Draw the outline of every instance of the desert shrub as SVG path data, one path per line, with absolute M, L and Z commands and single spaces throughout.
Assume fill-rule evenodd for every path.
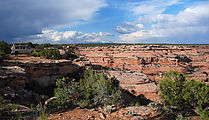
M 152 102 L 147 105 L 150 109 L 157 111 L 162 111 L 163 109 L 163 107 L 165 107 L 162 103 Z
M 94 71 L 91 69 L 87 69 L 84 73 L 83 79 L 81 79 L 79 85 L 80 91 L 86 91 L 86 93 L 85 95 L 89 96 L 90 100 L 91 99 L 91 95 L 93 96 L 94 104 L 97 105 L 102 105 L 117 104 L 118 100 L 120 96 L 121 92 L 119 88 L 119 82 L 113 78 L 112 79 L 108 78 L 103 74 L 105 73 L 98 73 Z
M 1 42 L 0 40 L 0 55 L 2 55 L 9 54 L 11 50 L 10 49 L 10 45 L 8 44 L 2 40 Z
M 33 44 L 32 42 L 28 42 L 26 43 L 29 47 L 34 48 L 39 44 Z
M 16 104 L 4 104 L 0 105 L 0 113 L 3 111 L 14 111 L 18 109 L 18 105 Z
M 47 120 L 47 115 L 48 117 L 46 110 L 46 109 L 41 103 L 39 104 L 35 107 L 35 110 L 38 112 L 39 118 L 37 119 L 42 120 Z
M 49 59 L 60 59 L 61 57 L 59 50 L 53 49 L 43 49 L 43 51 L 42 49 L 40 53 L 42 57 Z
M 183 94 L 183 99 L 187 102 L 189 103 L 186 103 L 195 108 L 205 109 L 208 105 L 209 107 L 209 86 L 204 83 L 205 82 L 201 82 L 194 80 L 189 80 L 184 83 L 184 89 L 182 90 Z
M 91 69 L 88 69 L 84 71 L 84 74 L 82 79 L 80 79 L 79 84 L 79 92 L 81 93 L 79 98 L 78 101 L 79 102 L 85 102 L 85 101 L 90 103 L 87 107 L 99 106 L 115 104 L 119 104 L 119 100 L 121 96 L 121 91 L 119 87 L 119 82 L 113 78 L 107 78 L 107 76 L 105 76 L 103 72 L 99 73 L 98 73 Z
M 159 85 L 160 95 L 164 100 L 165 104 L 170 106 L 170 105 L 174 106 L 183 107 L 187 104 L 185 100 L 183 98 L 183 92 L 184 86 L 185 80 L 186 82 L 185 75 L 183 74 L 181 74 L 176 71 L 170 71 L 165 74 L 165 78 L 164 79 L 160 81 Z
M 195 109 L 199 109 L 203 111 L 209 106 L 209 86 L 204 83 L 205 82 L 201 82 L 194 80 L 186 80 L 186 75 L 178 73 L 179 72 L 174 71 L 170 71 L 165 74 L 165 78 L 162 80 L 161 80 L 159 85 L 160 95 L 164 100 L 166 105 L 171 106 L 176 106 L 180 108 L 184 108 L 186 109 L 190 108 Z
M 135 106 L 140 106 L 141 105 L 140 102 L 137 101 L 135 104 Z
M 42 50 L 49 47 L 50 47 L 54 46 L 48 43 L 44 43 L 46 44 L 34 44 L 36 49 L 38 49 Z
M 42 109 L 39 114 L 39 119 L 42 120 L 47 120 L 47 115 L 45 109 Z
M 200 119 L 203 120 L 209 120 L 209 111 L 208 110 L 204 110 L 200 108 L 199 107 L 196 111 L 196 114 L 197 112 L 200 116 Z
M 68 59 L 72 59 L 72 60 L 77 58 L 79 57 L 75 54 L 74 50 L 77 48 L 73 47 L 71 47 L 67 50 L 66 55 L 67 55 L 66 58 Z
M 76 85 L 76 83 L 74 79 L 72 80 L 67 79 L 69 78 L 60 78 L 62 79 L 58 79 L 56 82 L 56 87 L 58 87 L 54 89 L 54 94 L 57 99 L 57 100 L 52 104 L 57 105 L 57 107 L 60 107 L 69 105 L 72 100 L 75 100 L 77 95 L 78 95 L 78 91 Z
M 4 103 L 4 99 L 1 92 L 0 93 L 0 105 Z
M 42 57 L 48 59 L 56 59 L 56 60 L 61 58 L 61 54 L 60 54 L 59 50 L 53 49 L 44 49 L 39 52 L 40 51 L 34 51 L 29 55 L 37 57 Z
M 21 114 L 19 113 L 16 114 L 16 119 L 18 120 L 22 120 L 23 118 Z
M 0 62 L 7 58 L 8 56 L 5 54 L 9 54 L 11 50 L 10 49 L 10 45 L 8 44 L 2 40 L 1 42 L 0 40 Z
M 103 72 L 99 73 L 98 73 L 91 69 L 86 69 L 88 70 L 85 70 L 82 78 L 78 81 L 65 79 L 66 78 L 60 79 L 58 79 L 56 83 L 57 88 L 55 88 L 55 95 L 58 99 L 59 103 L 65 105 L 65 104 L 70 102 L 81 107 L 81 108 L 108 105 L 114 104 L 116 105 L 120 103 L 121 93 L 121 92 L 118 81 L 112 78 L 107 78 L 107 77 Z
M 30 53 L 30 55 L 36 57 L 40 57 L 41 56 L 41 52 L 36 51 L 32 51 L 34 52 Z

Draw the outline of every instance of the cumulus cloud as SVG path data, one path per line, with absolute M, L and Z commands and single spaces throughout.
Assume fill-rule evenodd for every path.
M 119 26 L 116 27 L 115 31 L 122 34 L 127 34 L 138 31 L 139 30 L 143 28 L 143 25 L 141 24 L 136 24 L 128 22 L 125 22 Z
M 136 31 L 128 34 L 123 34 L 119 36 L 120 40 L 125 41 L 131 41 L 138 42 L 148 40 L 153 40 L 154 38 L 158 38 L 162 40 L 170 40 L 170 43 L 208 43 L 209 41 L 209 2 L 204 2 L 200 3 L 196 3 L 195 5 L 188 7 L 184 10 L 175 15 L 171 14 L 163 14 L 163 8 L 159 8 L 159 14 L 156 14 L 156 16 L 154 16 L 154 19 L 151 19 L 144 14 L 148 14 L 145 12 L 143 15 L 141 12 L 139 18 L 142 19 L 137 23 L 142 23 L 140 21 L 149 21 L 147 20 L 148 18 L 151 22 L 147 23 L 143 22 L 144 26 L 148 26 L 141 30 Z M 177 1 L 173 3 L 179 4 L 177 2 Z M 155 10 L 159 7 L 154 7 L 157 8 L 152 10 Z M 159 42 L 157 41 L 152 41 L 155 42 Z
M 41 34 L 33 35 L 29 36 L 25 38 L 18 38 L 17 41 L 22 41 L 22 39 L 26 39 L 35 43 L 55 43 L 53 44 L 60 43 L 80 43 L 97 42 L 109 42 L 107 41 L 103 41 L 102 38 L 106 37 L 110 37 L 114 36 L 113 34 L 105 32 L 93 33 L 85 33 L 77 31 L 68 31 L 60 32 L 55 30 L 51 30 L 51 29 L 49 30 L 43 30 Z
M 121 41 L 130 42 L 131 43 L 135 43 L 146 39 L 150 39 L 155 37 L 159 37 L 160 36 L 155 33 L 153 32 L 155 31 L 151 31 L 139 30 L 141 31 L 137 31 L 129 34 L 120 35 L 119 38 Z
M 105 0 L 43 0 L 1 0 L 0 3 L 0 17 L 1 15 L 0 24 L 0 35 L 1 39 L 11 40 L 17 37 L 21 37 L 34 34 L 41 33 L 42 29 L 58 27 L 67 25 L 71 25 L 80 23 L 82 21 L 89 21 L 95 14 L 99 9 L 104 7 L 108 5 L 103 1 Z

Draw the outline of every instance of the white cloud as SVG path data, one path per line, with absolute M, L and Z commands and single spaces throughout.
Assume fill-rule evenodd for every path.
M 148 17 L 150 16 L 142 15 L 138 18 L 141 19 L 138 23 L 142 23 L 140 21 L 151 21 L 148 23 L 143 23 L 145 27 L 141 30 L 136 31 L 128 34 L 123 35 L 123 34 L 119 36 L 120 40 L 124 41 L 129 42 L 130 40 L 134 42 L 138 42 L 147 40 L 148 41 L 153 39 L 156 38 L 164 40 L 170 40 L 170 42 L 177 43 L 208 43 L 209 41 L 209 2 L 202 2 L 189 7 L 175 15 L 169 14 L 164 14 L 161 12 L 153 18 Z M 156 11 L 160 11 L 164 8 L 158 8 L 161 9 Z M 159 42 L 157 41 L 152 41 L 155 42 Z
M 81 21 L 87 22 L 91 20 L 96 14 L 100 9 L 106 7 L 107 5 L 104 0 L 0 0 L 0 17 L 1 15 L 0 24 L 0 35 L 1 39 L 13 39 L 17 37 L 21 37 L 24 35 L 30 35 L 34 34 L 41 33 L 42 29 L 47 29 L 57 27 L 69 26 L 70 25 L 79 24 L 83 22 Z
M 109 42 L 102 39 L 105 37 L 109 37 L 114 36 L 113 34 L 104 32 L 106 33 L 101 32 L 97 33 L 84 33 L 77 31 L 67 31 L 61 32 L 54 30 L 43 30 L 41 34 L 33 35 L 26 38 L 20 38 L 16 40 L 18 41 L 22 41 L 22 39 L 26 39 L 35 43 L 77 43 L 94 42 Z
M 144 26 L 142 24 L 138 24 L 127 22 L 125 22 L 119 26 L 116 27 L 115 31 L 122 34 L 127 34 L 138 31 L 139 30 L 143 28 Z
M 120 40 L 126 42 L 135 43 L 142 40 L 147 39 L 153 38 L 156 37 L 160 37 L 155 31 L 151 31 L 139 30 L 141 31 L 137 31 L 129 34 L 120 35 L 119 38 Z
M 138 21 L 141 23 L 151 24 L 152 22 L 156 22 L 157 20 L 158 15 L 163 13 L 167 8 L 173 5 L 180 4 L 181 4 L 180 0 L 151 0 L 149 1 L 145 1 L 132 3 L 128 4 L 129 6 L 128 8 L 130 12 L 134 14 L 136 16 L 138 16 Z

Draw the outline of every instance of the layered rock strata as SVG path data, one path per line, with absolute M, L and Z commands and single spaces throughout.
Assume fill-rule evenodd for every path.
M 100 65 L 104 67 L 117 68 L 123 69 L 138 70 L 143 71 L 143 73 L 147 75 L 152 81 L 158 81 L 163 78 L 163 73 L 167 72 L 170 70 L 174 70 L 178 71 L 182 73 L 189 74 L 192 78 L 203 81 L 207 81 L 209 72 L 208 70 L 209 66 L 209 45 L 184 45 L 186 46 L 180 45 L 122 45 L 120 46 L 97 47 L 79 47 L 76 53 L 83 56 L 88 60 L 94 65 Z

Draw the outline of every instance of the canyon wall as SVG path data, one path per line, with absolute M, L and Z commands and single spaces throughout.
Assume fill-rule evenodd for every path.
M 3 94 L 6 100 L 9 100 L 9 102 L 26 105 L 35 104 L 40 103 L 38 102 L 43 102 L 50 97 L 50 93 L 53 94 L 54 84 L 55 86 L 56 79 L 64 76 L 68 74 L 72 74 L 78 72 L 79 67 L 68 60 L 58 60 L 56 61 L 52 61 L 37 63 L 18 63 L 18 65 L 3 66 L 0 70 L 0 90 Z
M 193 78 L 202 81 L 207 81 L 209 72 L 209 46 L 205 45 L 184 45 L 186 46 L 180 45 L 122 45 L 120 46 L 97 47 L 79 47 L 76 53 L 83 56 L 88 60 L 94 65 L 100 65 L 104 67 L 116 68 L 134 70 L 140 70 L 145 74 L 153 81 L 158 81 L 162 78 L 164 73 L 170 70 L 175 70 L 187 74 Z
M 209 65 L 209 45 L 148 45 L 126 45 L 112 46 L 114 45 L 106 47 L 78 47 L 76 53 L 80 55 L 83 60 L 89 62 L 93 65 L 101 66 L 108 69 L 113 70 L 108 72 L 112 75 L 110 76 L 115 76 L 120 82 L 121 87 L 131 92 L 135 91 L 134 92 L 135 95 L 139 95 L 142 94 L 146 97 L 154 101 L 160 101 L 159 98 L 158 84 L 159 80 L 163 79 L 164 73 L 173 70 L 189 75 L 190 79 L 194 79 L 208 83 Z
M 74 73 L 78 71 L 78 66 L 74 64 L 71 63 L 73 62 L 66 60 L 67 61 L 63 60 L 65 61 L 59 61 L 56 63 L 50 62 L 52 63 L 40 63 L 32 64 L 30 63 L 25 66 L 26 78 L 31 81 L 35 81 L 37 82 L 44 87 L 46 87 L 50 85 L 50 84 L 54 84 L 57 78 L 59 78 L 65 76 L 65 75 Z

